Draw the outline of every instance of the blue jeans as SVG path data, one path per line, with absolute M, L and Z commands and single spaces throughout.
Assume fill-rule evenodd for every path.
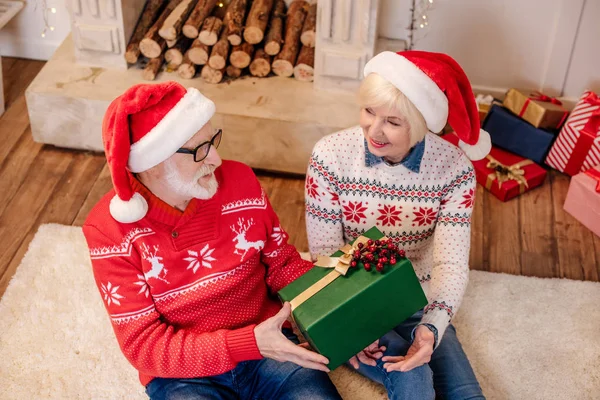
M 234 399 L 264 400 L 269 399 L 295 400 L 308 399 L 341 399 L 335 387 L 325 372 L 304 368 L 290 362 L 280 362 L 270 359 L 241 362 L 232 370 L 223 374 L 210 377 L 181 379 L 165 378 L 155 378 L 146 387 L 146 392 L 151 400 Z M 291 330 L 284 328 L 283 333 L 293 342 L 298 343 L 298 339 Z
M 456 335 L 456 331 L 453 325 L 449 325 L 442 338 L 432 355 L 429 363 L 407 372 L 394 371 L 388 374 L 383 367 L 383 362 L 379 359 L 375 367 L 360 363 L 358 372 L 372 380 L 384 385 L 390 399 L 419 399 L 426 400 L 434 398 L 448 400 L 485 399 L 475 375 Z M 411 344 L 411 334 L 414 328 L 422 320 L 422 311 L 420 311 L 385 335 L 380 340 L 380 345 L 388 347 L 383 355 L 405 355 Z

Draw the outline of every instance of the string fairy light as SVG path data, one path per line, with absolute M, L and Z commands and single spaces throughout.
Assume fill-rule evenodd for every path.
M 48 7 L 47 2 L 47 0 L 41 0 L 42 15 L 44 23 L 44 27 L 42 31 L 41 36 L 43 38 L 45 38 L 48 31 L 54 31 L 55 27 L 51 25 L 50 25 L 48 16 L 50 15 L 48 14 L 56 14 L 58 10 L 54 7 Z M 38 3 L 37 2 L 36 5 L 36 9 L 38 5 Z
M 414 47 L 415 39 L 415 31 L 418 29 L 425 29 L 428 25 L 428 13 L 433 6 L 434 0 L 412 0 L 411 17 L 411 22 L 409 28 L 408 27 L 409 33 L 408 35 L 409 39 L 409 49 L 412 49 Z

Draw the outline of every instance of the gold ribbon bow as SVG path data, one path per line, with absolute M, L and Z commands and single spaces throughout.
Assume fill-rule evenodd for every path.
M 349 270 L 354 252 L 358 250 L 359 243 L 366 245 L 370 239 L 364 236 L 361 236 L 356 239 L 352 245 L 347 244 L 340 249 L 344 254 L 339 257 L 335 257 L 319 256 L 316 263 L 313 265 L 320 267 L 333 269 L 332 271 L 300 293 L 290 302 L 292 311 L 321 290 L 341 276 L 345 276 Z M 385 236 L 378 240 L 388 240 Z
M 521 168 L 534 163 L 532 160 L 524 160 L 518 163 L 508 166 L 503 164 L 490 155 L 486 156 L 489 161 L 486 166 L 487 168 L 495 170 L 487 176 L 486 189 L 490 190 L 494 181 L 497 180 L 499 188 L 501 187 L 503 183 L 510 180 L 514 180 L 518 182 L 520 189 L 520 193 L 524 193 L 526 186 L 528 189 L 528 183 L 524 176 L 526 172 Z

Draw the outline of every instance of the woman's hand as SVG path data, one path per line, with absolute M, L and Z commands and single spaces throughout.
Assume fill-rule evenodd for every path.
M 379 339 L 370 345 L 349 360 L 350 364 L 356 369 L 360 368 L 359 367 L 359 361 L 366 365 L 375 366 L 377 360 L 383 356 L 383 352 L 386 350 L 386 346 L 379 346 Z
M 435 342 L 435 338 L 434 334 L 430 329 L 423 325 L 419 325 L 416 330 L 414 340 L 407 353 L 405 356 L 386 356 L 381 360 L 385 362 L 384 369 L 388 372 L 397 371 L 406 372 L 429 362 L 431 359 Z

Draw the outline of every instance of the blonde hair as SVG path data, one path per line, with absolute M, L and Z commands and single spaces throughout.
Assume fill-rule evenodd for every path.
M 423 139 L 428 131 L 427 125 L 421 113 L 416 107 L 401 91 L 388 81 L 376 73 L 371 73 L 361 83 L 358 94 L 358 100 L 361 108 L 376 107 L 385 107 L 398 110 L 404 117 L 409 126 L 410 142 L 411 148 Z

